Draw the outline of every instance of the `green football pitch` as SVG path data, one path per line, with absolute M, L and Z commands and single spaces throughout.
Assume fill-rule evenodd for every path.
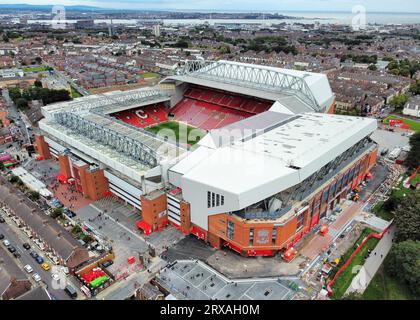
M 175 141 L 180 144 L 187 144 L 192 146 L 196 144 L 206 133 L 204 130 L 190 126 L 186 124 L 175 121 L 170 121 L 163 123 L 161 123 L 155 126 L 145 128 L 145 130 L 153 133 L 162 138 L 170 140 Z

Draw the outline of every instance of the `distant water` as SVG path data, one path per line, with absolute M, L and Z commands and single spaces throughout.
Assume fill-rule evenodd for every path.
M 210 13 L 207 19 L 164 19 L 162 20 L 165 25 L 195 25 L 207 23 L 211 25 L 222 23 L 264 24 L 268 25 L 282 23 L 280 22 L 293 23 L 299 23 L 312 24 L 318 22 L 322 24 L 332 24 L 349 25 L 355 15 L 350 12 L 316 12 L 289 11 L 285 12 L 277 12 L 286 16 L 296 17 L 298 19 L 266 19 L 262 20 L 256 19 L 211 19 Z M 383 25 L 388 24 L 420 24 L 420 13 L 386 13 L 366 12 L 366 22 L 369 24 L 379 24 Z M 112 19 L 113 24 L 135 25 L 142 20 L 134 19 Z M 44 23 L 49 24 L 52 20 L 28 20 L 28 23 Z M 94 19 L 95 23 L 111 23 L 111 19 Z M 66 20 L 67 23 L 74 23 L 78 20 Z

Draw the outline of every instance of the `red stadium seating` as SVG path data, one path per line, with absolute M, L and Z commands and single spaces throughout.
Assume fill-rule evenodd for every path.
M 163 122 L 167 121 L 167 113 L 163 104 L 154 104 L 156 105 L 151 105 L 129 110 L 127 110 L 112 114 L 110 115 L 122 121 L 137 127 L 143 128 Z
M 229 93 L 202 87 L 194 86 L 187 89 L 184 94 L 184 98 L 174 107 L 170 111 L 178 121 L 185 122 L 193 126 L 201 128 L 205 130 L 209 130 L 223 127 L 229 124 L 239 121 L 252 115 L 266 111 L 271 107 L 272 102 L 258 99 Z

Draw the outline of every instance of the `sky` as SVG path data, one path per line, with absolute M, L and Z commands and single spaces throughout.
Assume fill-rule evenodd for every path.
M 336 11 L 351 12 L 353 7 L 357 5 L 363 5 L 367 11 L 376 12 L 420 12 L 420 0 L 404 0 L 398 1 L 394 0 L 0 0 L 0 4 L 14 4 L 21 3 L 43 5 L 77 5 L 94 6 L 106 8 L 121 9 L 137 9 L 186 10 L 249 11 Z

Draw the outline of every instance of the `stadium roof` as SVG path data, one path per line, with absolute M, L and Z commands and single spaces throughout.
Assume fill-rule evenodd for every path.
M 44 119 L 39 122 L 40 129 L 58 139 L 68 147 L 72 147 L 98 160 L 116 170 L 125 173 L 130 177 L 137 180 L 149 170 L 160 163 L 174 159 L 185 152 L 184 148 L 149 133 L 143 129 L 135 127 L 107 115 L 108 114 L 145 105 L 166 101 L 170 99 L 166 94 L 153 88 L 119 91 L 83 97 L 70 101 L 50 105 L 43 108 Z
M 183 68 L 179 69 L 177 75 L 168 77 L 161 82 L 175 81 L 186 82 L 242 94 L 253 96 L 270 100 L 277 101 L 289 96 L 295 96 L 295 103 L 299 103 L 299 109 L 305 109 L 305 112 L 312 111 L 319 112 L 323 112 L 327 111 L 331 104 L 334 96 L 329 85 L 326 75 L 322 74 L 291 70 L 258 65 L 227 61 L 211 61 L 195 60 L 193 61 L 187 61 Z M 298 109 L 295 113 L 300 113 Z
M 247 138 L 236 139 L 230 144 L 213 145 L 209 142 L 217 132 L 211 132 L 206 136 L 198 149 L 170 169 L 174 173 L 171 183 L 182 188 L 184 199 L 194 204 L 196 195 L 192 196 L 188 193 L 191 188 L 190 183 L 196 183 L 206 186 L 211 190 L 218 190 L 223 194 L 235 195 L 238 199 L 238 203 L 227 209 L 236 210 L 241 209 L 271 196 L 281 191 L 298 184 L 373 132 L 377 125 L 374 119 L 314 113 L 293 116 L 281 114 L 276 119 L 261 122 L 261 117 L 254 117 L 247 122 L 239 122 L 247 127 L 260 126 L 260 130 Z

